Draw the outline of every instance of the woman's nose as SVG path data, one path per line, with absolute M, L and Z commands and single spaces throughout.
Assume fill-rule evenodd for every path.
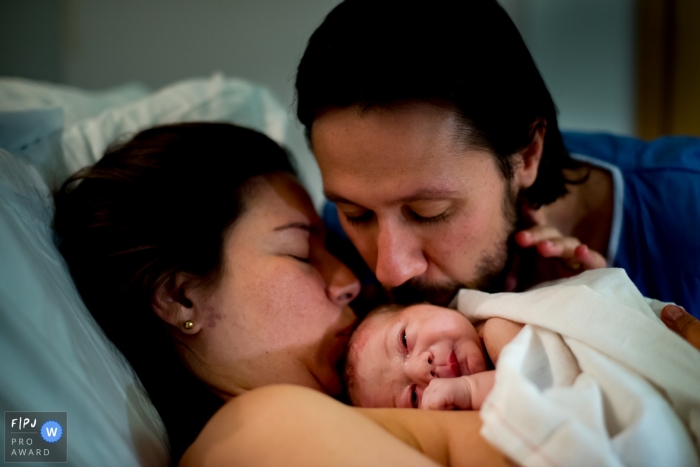
M 349 268 L 343 264 L 339 262 L 339 266 L 336 270 L 328 284 L 327 289 L 327 293 L 329 298 L 332 302 L 342 306 L 346 305 L 356 298 L 360 291 L 360 285 L 359 281 Z
M 420 276 L 427 269 L 427 262 L 420 247 L 419 239 L 415 238 L 415 234 L 401 226 L 393 225 L 380 226 L 377 235 L 377 258 L 375 272 L 377 278 L 385 287 L 397 287 L 414 277 Z
M 434 370 L 434 365 L 432 355 L 428 352 L 423 352 L 423 353 L 410 356 L 406 363 L 406 374 L 411 381 L 416 384 L 427 386 L 431 380 L 437 376 Z

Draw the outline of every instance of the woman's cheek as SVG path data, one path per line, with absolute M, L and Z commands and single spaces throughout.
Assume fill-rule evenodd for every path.
M 285 322 L 293 329 L 301 327 L 312 328 L 323 323 L 322 317 L 329 309 L 331 304 L 327 299 L 324 282 L 317 270 L 304 266 L 300 268 L 278 268 L 273 276 L 280 279 L 269 286 L 276 289 L 274 293 L 268 295 L 270 309 L 284 310 L 282 315 L 277 318 Z

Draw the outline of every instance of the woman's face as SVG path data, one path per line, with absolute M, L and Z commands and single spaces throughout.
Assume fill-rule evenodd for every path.
M 220 280 L 213 288 L 191 292 L 195 318 L 202 320 L 199 332 L 186 338 L 186 343 L 198 354 L 185 357 L 194 372 L 224 398 L 229 398 L 247 390 L 269 384 L 290 383 L 313 388 L 336 396 L 343 390 L 337 367 L 356 319 L 348 304 L 359 292 L 359 283 L 351 271 L 324 248 L 324 227 L 303 187 L 289 174 L 274 174 L 258 178 L 247 200 L 245 211 L 229 231 L 224 243 L 224 264 Z

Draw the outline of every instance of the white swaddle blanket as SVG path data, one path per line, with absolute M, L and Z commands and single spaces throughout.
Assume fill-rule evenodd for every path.
M 586 272 L 553 285 L 522 293 L 489 294 L 470 290 L 459 291 L 457 307 L 472 321 L 499 317 L 528 324 L 500 354 L 494 387 L 481 409 L 482 435 L 515 462 L 524 466 L 697 466 L 700 441 L 700 352 L 667 329 L 622 269 L 602 269 Z

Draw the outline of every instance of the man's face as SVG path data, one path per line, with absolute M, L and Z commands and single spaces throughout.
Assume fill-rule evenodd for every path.
M 384 108 L 361 111 L 355 107 L 326 110 L 314 121 L 312 129 L 312 146 L 322 174 L 326 196 L 337 205 L 342 226 L 380 282 L 394 293 L 396 300 L 408 302 L 422 300 L 445 305 L 458 287 L 483 288 L 496 285 L 508 259 L 508 239 L 515 226 L 515 194 L 520 190 L 517 164 L 513 181 L 506 181 L 489 151 L 468 146 L 459 135 L 463 128 L 453 110 L 448 106 L 418 101 Z

